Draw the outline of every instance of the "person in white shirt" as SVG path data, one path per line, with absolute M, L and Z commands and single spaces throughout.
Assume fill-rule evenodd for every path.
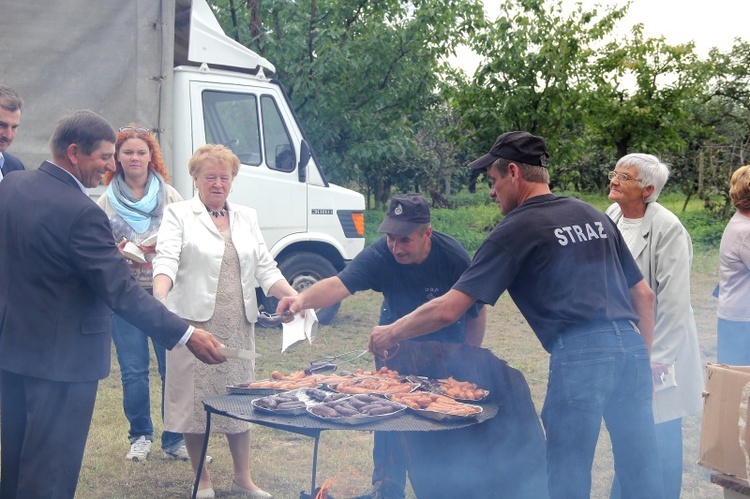
M 736 211 L 725 228 L 720 244 L 717 340 L 717 362 L 733 365 L 750 365 L 750 300 L 750 164 L 739 168 L 732 175 L 729 194 Z

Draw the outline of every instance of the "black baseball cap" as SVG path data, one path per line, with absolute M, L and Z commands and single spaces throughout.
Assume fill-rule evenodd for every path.
M 472 169 L 487 169 L 496 159 L 501 158 L 526 164 L 546 167 L 549 156 L 547 152 L 546 145 L 544 139 L 526 132 L 520 131 L 515 131 L 511 132 L 507 132 L 499 136 L 488 153 L 472 162 L 468 166 Z
M 389 208 L 383 221 L 378 228 L 378 232 L 403 236 L 413 233 L 416 230 L 422 225 L 430 222 L 430 212 L 428 202 L 423 196 L 416 194 L 402 194 L 391 197 Z

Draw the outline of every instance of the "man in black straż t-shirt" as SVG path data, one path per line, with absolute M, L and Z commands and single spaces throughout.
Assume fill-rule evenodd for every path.
M 548 156 L 544 140 L 525 132 L 508 132 L 498 137 L 490 152 L 468 166 L 485 171 L 491 183 L 490 197 L 494 198 L 505 217 L 483 242 L 468 269 L 450 291 L 390 325 L 373 327 L 369 348 L 378 357 L 400 342 L 433 332 L 458 317 L 477 302 L 493 305 L 506 289 L 545 348 L 551 354 L 548 387 L 542 413 L 547 439 L 548 488 L 551 499 L 589 498 L 591 485 L 591 468 L 602 419 L 606 422 L 624 498 L 658 498 L 663 496 L 652 415 L 652 385 L 649 359 L 654 321 L 653 295 L 615 225 L 604 213 L 579 200 L 553 195 L 549 189 Z
M 424 197 L 415 194 L 393 195 L 386 217 L 377 230 L 386 235 L 367 247 L 338 275 L 318 282 L 295 297 L 282 298 L 277 309 L 278 313 L 328 307 L 359 291 L 370 289 L 384 294 L 380 313 L 379 324 L 389 324 L 411 312 L 421 305 L 448 292 L 469 265 L 470 257 L 465 248 L 449 235 L 431 230 L 429 205 Z M 405 496 L 406 470 L 403 454 L 395 435 L 376 431 L 373 452 L 373 497 L 400 499 Z M 467 344 L 480 347 L 484 334 L 486 312 L 481 304 L 469 307 L 458 317 L 431 334 L 420 337 L 415 341 L 435 341 Z

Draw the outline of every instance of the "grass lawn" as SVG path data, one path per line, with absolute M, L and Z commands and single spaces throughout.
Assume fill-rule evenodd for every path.
M 127 424 L 121 408 L 121 390 L 118 366 L 115 359 L 110 377 L 102 381 L 83 465 L 77 496 L 84 499 L 188 497 L 193 477 L 188 463 L 162 461 L 157 451 L 144 463 L 131 463 L 123 458 L 128 449 Z M 284 355 L 280 353 L 281 339 L 278 330 L 259 329 L 257 351 L 263 355 L 258 361 L 257 374 L 259 378 L 267 377 L 274 368 L 287 372 L 301 368 L 318 356 L 364 348 L 371 327 L 376 324 L 379 298 L 374 292 L 364 292 L 346 300 L 335 322 L 329 326 L 322 326 L 314 345 L 300 344 Z M 278 498 L 297 498 L 302 490 L 309 491 L 313 447 L 311 439 L 255 425 L 252 431 L 252 469 L 255 482 Z M 490 308 L 485 346 L 523 373 L 530 387 L 535 405 L 540 411 L 546 387 L 548 357 L 509 298 L 505 294 L 496 306 Z M 330 477 L 335 483 L 332 493 L 337 498 L 348 497 L 364 492 L 369 486 L 372 438 L 370 432 L 352 431 L 328 431 L 323 433 L 319 449 L 318 484 Z M 717 254 L 714 250 L 698 254 L 694 263 L 692 287 L 693 304 L 698 321 L 703 361 L 715 361 L 715 300 L 710 294 L 716 281 Z M 700 432 L 700 415 L 686 418 L 684 425 L 685 438 L 683 498 L 719 498 L 723 496 L 721 488 L 709 482 L 709 471 L 696 464 Z M 218 497 L 227 497 L 232 477 L 230 454 L 224 436 L 211 437 L 209 452 L 216 460 L 210 466 Z M 612 466 L 606 430 L 603 429 L 595 464 L 592 498 L 607 498 L 612 474 Z M 153 402 L 160 399 L 154 369 L 152 373 Z M 156 405 L 152 410 L 155 425 L 160 429 L 161 422 Z M 371 363 L 363 362 L 361 367 L 372 367 Z
M 119 367 L 113 352 L 112 374 L 101 383 L 77 494 L 80 499 L 189 497 L 193 476 L 188 463 L 162 461 L 156 444 L 152 455 L 145 463 L 132 463 L 123 458 L 128 449 L 127 422 L 123 414 Z M 280 330 L 259 328 L 257 332 L 257 350 L 262 356 L 257 363 L 257 378 L 267 378 L 273 370 L 288 372 L 302 368 L 317 357 L 366 348 L 369 332 L 378 319 L 380 295 L 365 291 L 346 300 L 333 324 L 321 327 L 314 345 L 300 344 L 282 355 Z M 716 247 L 724 223 L 705 216 L 699 201 L 693 199 L 683 213 L 684 197 L 666 192 L 659 201 L 680 216 L 693 237 L 696 252 L 692 273 L 692 302 L 698 323 L 703 362 L 716 362 L 716 303 L 711 293 L 717 281 L 718 253 Z M 252 473 L 257 484 L 278 498 L 294 499 L 304 490 L 309 492 L 313 447 L 312 439 L 256 425 L 252 431 Z M 485 347 L 523 373 L 530 388 L 537 411 L 541 410 L 546 387 L 548 357 L 508 296 L 504 294 L 496 306 L 489 309 Z M 317 484 L 329 478 L 335 483 L 331 493 L 339 499 L 360 494 L 370 487 L 372 434 L 360 431 L 327 431 L 322 434 L 319 452 Z M 457 236 L 471 252 L 475 251 L 484 236 L 501 218 L 495 204 L 487 198 L 486 185 L 477 194 L 457 196 L 457 208 L 433 210 L 433 225 L 436 229 Z M 707 499 L 724 497 L 722 489 L 709 481 L 709 471 L 697 465 L 701 418 L 697 415 L 684 419 L 684 465 L 683 498 Z M 218 497 L 227 497 L 232 478 L 232 462 L 224 436 L 212 436 L 208 452 L 215 458 L 210 468 Z M 608 437 L 603 427 L 594 466 L 592 498 L 608 498 L 613 471 Z M 160 384 L 152 361 L 152 411 L 157 433 L 162 429 L 159 414 Z M 383 213 L 367 212 L 367 243 L 378 237 L 376 229 L 382 219 Z M 610 204 L 605 196 L 586 195 L 583 199 L 603 210 Z M 369 369 L 375 367 L 368 355 L 356 366 Z

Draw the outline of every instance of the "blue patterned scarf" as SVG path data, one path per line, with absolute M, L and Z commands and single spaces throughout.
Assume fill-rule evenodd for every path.
M 152 218 L 159 219 L 162 214 L 165 202 L 163 178 L 157 173 L 149 171 L 144 196 L 138 200 L 127 185 L 121 172 L 114 177 L 107 190 L 107 196 L 115 212 L 137 233 L 143 233 L 149 228 Z

